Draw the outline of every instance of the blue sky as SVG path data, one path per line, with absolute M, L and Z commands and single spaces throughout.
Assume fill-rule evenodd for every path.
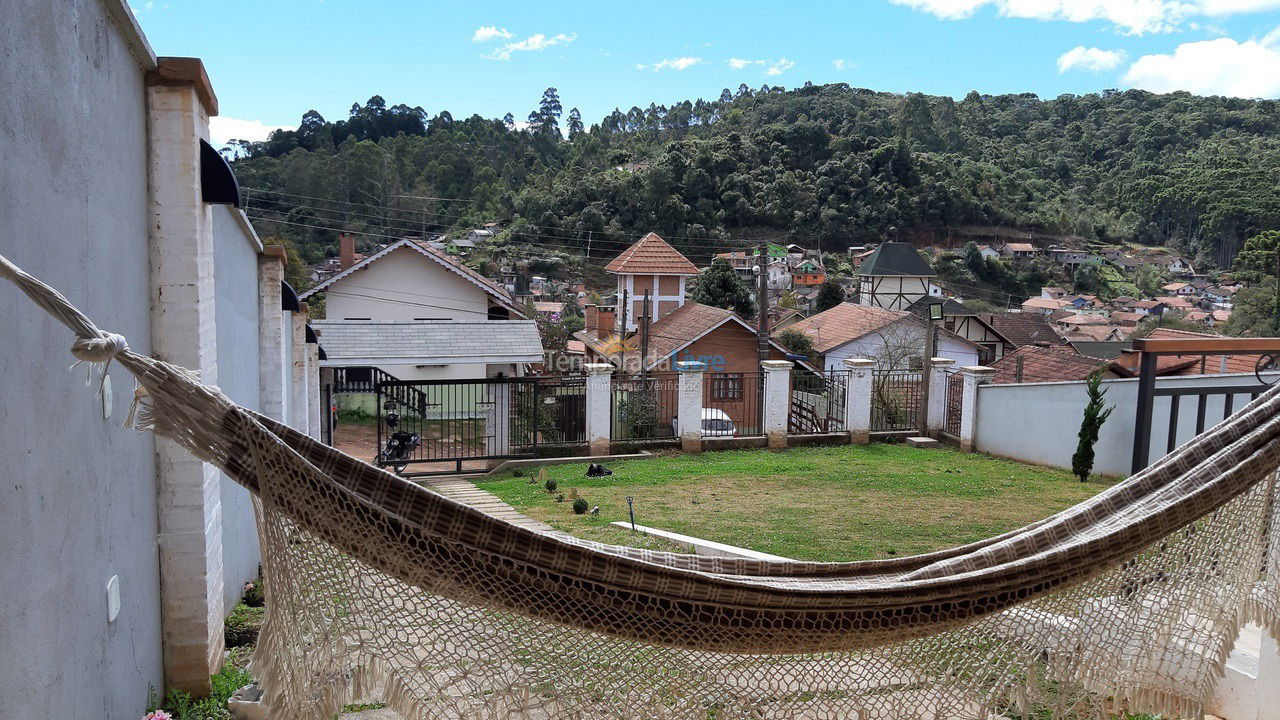
M 133 9 L 157 54 L 202 57 L 219 97 L 222 116 L 213 123 L 214 139 L 258 139 L 274 126 L 296 126 L 302 114 L 313 107 L 330 120 L 344 118 L 352 103 L 380 93 L 388 102 L 422 106 L 432 115 L 447 108 L 454 116 L 525 117 L 548 85 L 558 87 L 565 108 L 578 107 L 589 125 L 616 107 L 716 97 L 723 87 L 842 82 L 878 90 L 938 94 L 1034 92 L 1043 97 L 1129 87 L 1251 97 L 1280 97 L 1280 0 L 890 0 L 754 2 L 748 0 L 627 3 L 435 2 L 404 0 L 131 0 Z

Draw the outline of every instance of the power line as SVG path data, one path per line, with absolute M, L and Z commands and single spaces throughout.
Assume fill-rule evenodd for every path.
M 321 230 L 380 238 L 397 241 L 405 239 L 405 235 L 395 235 L 383 232 L 373 232 L 329 225 L 322 225 L 265 217 L 256 211 L 252 211 L 248 214 L 251 219 L 260 221 Z M 683 245 L 683 249 L 690 250 L 700 249 L 721 252 L 743 249 L 720 244 L 712 245 Z M 563 243 L 542 243 L 555 249 L 582 250 L 582 246 Z M 607 243 L 622 246 L 630 247 L 635 241 L 621 240 L 605 240 L 595 239 L 592 243 Z M 531 234 L 525 234 L 526 237 L 543 238 L 551 240 L 580 240 L 577 238 L 571 238 L 551 235 Z M 515 241 L 519 244 L 532 244 Z
M 342 205 L 359 208 L 369 208 L 365 204 L 348 201 L 310 196 L 260 188 L 244 188 L 248 192 L 259 192 L 338 205 Z M 424 210 L 404 208 L 389 208 L 387 212 L 398 213 L 410 213 L 455 219 L 461 219 L 469 216 L 432 212 Z M 293 207 L 304 207 L 325 212 L 348 212 L 354 215 L 379 219 L 384 216 L 335 208 L 320 208 L 304 203 L 293 203 Z M 795 240 L 811 240 L 820 241 L 821 236 L 814 234 L 798 234 L 788 232 L 788 238 Z M 674 240 L 699 240 L 703 242 L 714 238 L 676 235 L 666 235 L 663 239 Z M 524 223 L 529 227 L 547 231 L 564 230 L 559 228 L 535 225 L 531 223 Z M 551 235 L 547 237 L 558 237 L 562 239 L 580 240 L 582 238 Z M 754 247 L 753 241 L 739 240 L 748 244 L 743 247 Z M 625 242 L 605 239 L 598 242 Z M 274 199 L 272 202 L 283 202 Z M 585 232 L 594 232 L 592 229 Z

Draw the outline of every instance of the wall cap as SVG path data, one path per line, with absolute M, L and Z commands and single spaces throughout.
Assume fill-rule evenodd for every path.
M 156 68 L 148 72 L 147 85 L 173 86 L 180 87 L 189 86 L 193 88 L 209 116 L 218 116 L 218 102 L 202 62 L 199 58 L 183 57 L 158 57 Z
M 990 376 L 995 374 L 996 370 L 993 368 L 985 366 L 966 366 L 959 369 L 965 374 L 979 376 Z
M 939 357 L 935 357 L 930 360 L 932 367 L 949 367 L 957 362 L 953 359 Z
M 871 359 L 857 358 L 845 358 L 841 361 L 847 368 L 854 369 L 868 369 L 874 367 L 875 361 Z
M 261 254 L 264 259 L 275 259 L 280 261 L 282 265 L 288 265 L 287 252 L 285 247 L 281 245 L 267 245 L 262 248 Z
M 604 363 L 586 363 L 582 367 L 588 375 L 604 375 L 611 374 L 615 369 L 612 364 Z
M 776 371 L 789 370 L 795 365 L 790 361 L 780 360 L 766 360 L 761 362 L 762 368 L 766 371 Z
M 707 368 L 707 363 L 700 361 L 677 361 L 674 365 L 677 372 L 688 373 L 699 373 L 704 372 Z

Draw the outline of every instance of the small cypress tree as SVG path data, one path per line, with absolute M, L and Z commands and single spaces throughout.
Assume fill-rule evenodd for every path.
M 1104 401 L 1106 390 L 1101 388 L 1100 384 L 1102 377 L 1101 371 L 1096 371 L 1088 377 L 1086 384 L 1088 402 L 1085 408 L 1079 435 L 1079 443 L 1072 459 L 1072 471 L 1082 482 L 1086 481 L 1092 470 L 1095 457 L 1094 446 L 1099 436 L 1100 428 L 1114 410 L 1114 405 L 1104 409 Z

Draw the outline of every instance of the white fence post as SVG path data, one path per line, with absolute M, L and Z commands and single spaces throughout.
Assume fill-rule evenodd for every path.
M 843 365 L 851 372 L 846 390 L 845 409 L 845 425 L 850 437 L 850 442 L 854 444 L 867 444 L 870 438 L 872 385 L 873 369 L 876 361 L 869 359 L 857 359 L 847 358 L 842 360 Z
M 606 363 L 590 363 L 583 366 L 587 374 L 586 385 L 586 428 L 590 454 L 594 456 L 610 455 L 611 425 L 611 402 L 613 365 Z
M 787 447 L 788 420 L 790 409 L 791 375 L 793 363 L 785 360 L 767 360 L 761 362 L 765 384 L 763 413 L 764 427 L 769 449 L 782 449 Z
M 683 451 L 691 453 L 702 452 L 702 429 L 703 379 L 707 364 L 699 361 L 681 361 L 674 364 L 679 375 L 679 392 L 677 418 L 677 426 Z
M 945 358 L 935 357 L 930 359 L 930 376 L 928 380 L 930 384 L 929 403 L 927 410 L 927 428 L 930 437 L 936 437 L 941 430 L 945 428 L 948 398 L 947 387 L 947 370 L 954 364 L 954 360 Z
M 982 366 L 969 366 L 961 368 L 963 375 L 962 409 L 960 435 L 960 449 L 965 452 L 972 452 L 974 448 L 974 441 L 976 434 L 977 402 L 979 385 L 989 382 L 995 372 L 993 368 Z

